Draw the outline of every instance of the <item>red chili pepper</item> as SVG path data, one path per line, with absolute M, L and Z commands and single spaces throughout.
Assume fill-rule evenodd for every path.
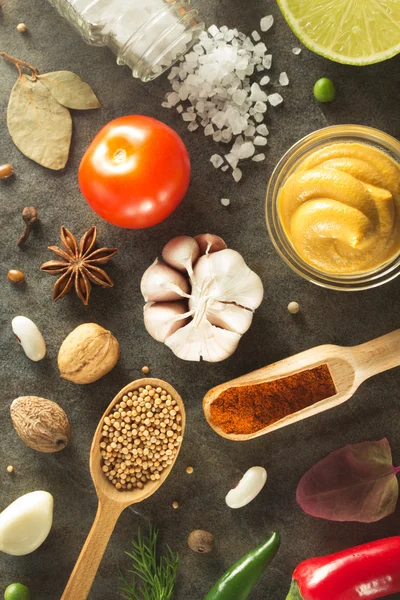
M 292 585 L 286 600 L 374 600 L 400 591 L 400 536 L 396 536 L 369 543 L 327 556 L 307 560 L 298 565 L 293 574 Z

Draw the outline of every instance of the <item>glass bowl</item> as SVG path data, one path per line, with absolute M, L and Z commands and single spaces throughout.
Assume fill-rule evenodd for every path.
M 400 165 L 400 142 L 391 136 L 374 128 L 358 125 L 337 125 L 318 130 L 308 135 L 293 145 L 285 154 L 274 169 L 268 185 L 265 208 L 268 231 L 275 248 L 281 257 L 296 273 L 314 284 L 327 288 L 343 291 L 357 291 L 373 288 L 392 280 L 400 274 L 400 253 L 374 270 L 347 275 L 326 273 L 308 264 L 300 257 L 287 237 L 281 222 L 278 209 L 278 194 L 281 188 L 288 178 L 309 155 L 324 146 L 340 142 L 354 142 L 367 144 L 386 153 Z

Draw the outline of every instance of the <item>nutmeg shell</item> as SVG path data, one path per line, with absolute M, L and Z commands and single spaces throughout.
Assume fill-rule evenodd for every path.
M 27 446 L 37 451 L 45 453 L 52 453 L 57 452 L 65 448 L 70 440 L 70 426 L 68 418 L 63 409 L 56 403 L 50 400 L 35 396 L 26 396 L 15 399 L 11 404 L 10 411 L 12 422 L 17 433 Z
M 119 359 L 120 351 L 119 343 L 111 332 L 94 323 L 84 323 L 76 328 L 66 337 L 61 346 L 58 355 L 58 365 L 61 377 L 78 384 L 88 384 L 96 381 L 113 369 Z

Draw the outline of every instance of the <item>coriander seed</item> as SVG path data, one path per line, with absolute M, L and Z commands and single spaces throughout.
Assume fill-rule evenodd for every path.
M 9 269 L 7 276 L 9 281 L 14 284 L 19 285 L 25 282 L 25 276 L 20 270 L 12 269 L 10 271 Z
M 4 165 L 0 165 L 0 180 L 5 180 L 10 178 L 14 174 L 14 170 L 12 166 L 9 164 L 2 164 Z
M 16 28 L 18 32 L 23 33 L 27 32 L 28 28 L 26 24 L 25 23 L 21 23 L 17 25 Z
M 143 366 L 142 369 L 141 369 L 144 374 L 145 374 L 149 373 L 149 369 L 150 370 L 148 366 Z
M 297 314 L 300 310 L 300 306 L 297 302 L 293 301 L 291 301 L 288 305 L 288 309 L 289 313 L 293 314 Z
M 11 474 L 12 473 L 14 472 L 14 467 L 11 465 L 10 464 L 7 468 L 7 472 Z

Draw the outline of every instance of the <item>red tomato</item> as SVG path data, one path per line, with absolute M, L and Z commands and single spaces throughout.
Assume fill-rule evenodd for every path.
M 178 134 L 162 122 L 146 116 L 134 115 L 116 119 L 107 124 L 95 137 L 83 157 L 79 169 L 78 177 L 81 190 L 88 203 L 99 216 L 117 226 L 127 228 L 146 228 L 156 225 L 168 217 L 180 203 L 186 193 L 190 179 L 190 160 L 186 147 Z

